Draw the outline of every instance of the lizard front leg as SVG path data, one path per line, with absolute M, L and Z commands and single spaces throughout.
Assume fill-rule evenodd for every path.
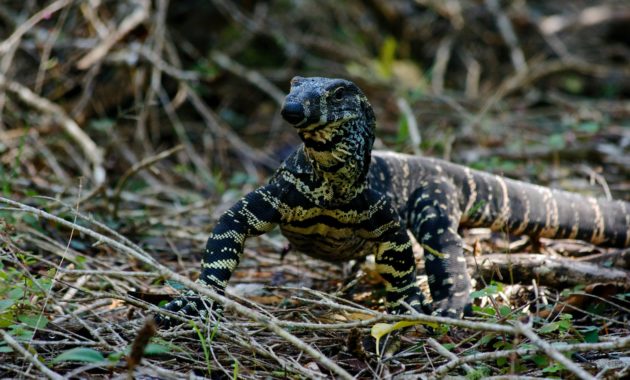
M 389 311 L 395 314 L 401 314 L 408 311 L 406 307 L 402 304 L 403 301 L 416 310 L 420 312 L 428 313 L 429 309 L 425 302 L 424 297 L 417 284 L 416 271 L 416 266 L 411 242 L 404 229 L 400 229 L 387 240 L 379 244 L 378 250 L 375 258 L 377 271 L 385 281 L 386 289 L 386 298 Z
M 200 278 L 196 281 L 205 286 L 210 286 L 222 294 L 227 285 L 229 278 L 238 265 L 243 251 L 245 241 L 248 237 L 260 235 L 271 230 L 281 219 L 279 194 L 280 190 L 277 186 L 267 185 L 248 194 L 222 215 L 208 239 L 202 260 Z M 164 308 L 167 310 L 185 315 L 206 317 L 212 302 L 204 299 L 192 291 L 187 291 L 183 296 L 168 303 Z M 167 316 L 160 315 L 156 317 L 159 324 L 167 326 L 173 324 L 173 320 Z
M 438 314 L 455 317 L 459 317 L 469 306 L 470 281 L 466 269 L 466 263 L 463 253 L 463 242 L 457 231 L 460 215 L 457 199 L 457 191 L 450 181 L 442 177 L 432 177 L 422 181 L 422 186 L 413 193 L 409 200 L 408 207 L 408 224 L 415 237 L 424 249 L 425 261 L 425 267 L 428 277 L 429 285 L 434 304 L 434 312 Z

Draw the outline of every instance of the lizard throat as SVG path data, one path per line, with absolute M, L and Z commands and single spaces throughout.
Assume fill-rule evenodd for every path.
M 341 124 L 320 129 L 314 133 L 301 132 L 300 136 L 304 143 L 304 151 L 313 168 L 315 175 L 319 178 L 323 185 L 329 187 L 329 201 L 333 203 L 342 203 L 350 201 L 363 191 L 367 185 L 367 173 L 370 164 L 372 143 L 373 139 L 370 131 L 365 128 L 365 121 L 360 118 L 351 120 Z

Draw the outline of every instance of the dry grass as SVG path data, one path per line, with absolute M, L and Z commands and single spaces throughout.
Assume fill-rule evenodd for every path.
M 475 317 L 464 321 L 425 316 L 405 316 L 419 324 L 389 339 L 386 352 L 378 356 L 369 335 L 376 323 L 394 323 L 404 318 L 383 314 L 382 286 L 369 261 L 351 270 L 293 253 L 281 257 L 286 242 L 277 233 L 249 241 L 226 298 L 199 288 L 226 308 L 222 318 L 204 323 L 197 321 L 169 331 L 155 331 L 144 317 L 159 311 L 149 293 L 174 293 L 179 283 L 188 286 L 199 270 L 200 252 L 215 219 L 239 197 L 261 182 L 298 140 L 279 120 L 277 108 L 289 78 L 295 74 L 351 77 L 367 90 L 379 117 L 379 146 L 437 156 L 526 180 L 586 193 L 630 199 L 630 111 L 626 98 L 630 94 L 629 47 L 618 35 L 627 35 L 629 9 L 622 2 L 606 1 L 593 7 L 517 3 L 508 7 L 493 1 L 306 2 L 299 8 L 279 1 L 247 3 L 244 8 L 218 0 L 198 3 L 138 0 L 113 2 L 56 0 L 48 2 L 7 2 L 0 4 L 0 223 L 0 377 L 35 378 L 90 377 L 337 378 L 439 377 L 466 373 L 469 378 L 536 376 L 620 378 L 627 375 L 630 352 L 628 250 L 606 250 L 575 242 L 529 242 L 482 230 L 466 231 L 467 248 L 480 264 L 488 253 L 543 253 L 569 269 L 575 260 L 592 262 L 593 271 L 561 279 L 566 289 L 555 289 L 553 279 L 497 277 L 498 269 L 471 266 L 480 290 Z M 510 266 L 532 261 L 515 255 Z M 84 361 L 69 360 L 72 353 Z

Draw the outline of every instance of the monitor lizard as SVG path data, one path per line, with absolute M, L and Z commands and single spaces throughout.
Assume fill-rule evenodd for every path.
M 343 79 L 294 77 L 281 110 L 282 117 L 295 128 L 303 144 L 283 162 L 267 184 L 246 195 L 221 216 L 207 241 L 198 282 L 222 292 L 238 265 L 246 238 L 266 233 L 277 226 L 295 249 L 314 257 L 331 261 L 346 261 L 374 254 L 377 272 L 383 277 L 386 289 L 386 302 L 391 312 L 398 313 L 408 310 L 405 304 L 419 311 L 458 317 L 470 303 L 469 294 L 471 288 L 458 227 L 482 226 L 514 235 L 526 234 L 535 237 L 579 239 L 598 245 L 612 247 L 630 247 L 630 203 L 593 198 L 530 184 L 478 171 L 437 159 L 372 150 L 375 134 L 375 115 L 367 98 L 353 82 Z M 408 229 L 424 249 L 425 266 L 433 305 L 428 305 L 416 281 L 416 266 Z M 165 305 L 168 310 L 190 315 L 206 314 L 202 299 L 190 293 Z M 159 316 L 161 323 L 170 323 L 169 317 Z

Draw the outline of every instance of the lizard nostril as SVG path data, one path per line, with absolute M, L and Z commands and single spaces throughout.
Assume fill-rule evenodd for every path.
M 282 117 L 288 122 L 294 125 L 299 123 L 304 120 L 305 116 L 303 107 L 300 103 L 296 102 L 285 102 L 281 112 Z

